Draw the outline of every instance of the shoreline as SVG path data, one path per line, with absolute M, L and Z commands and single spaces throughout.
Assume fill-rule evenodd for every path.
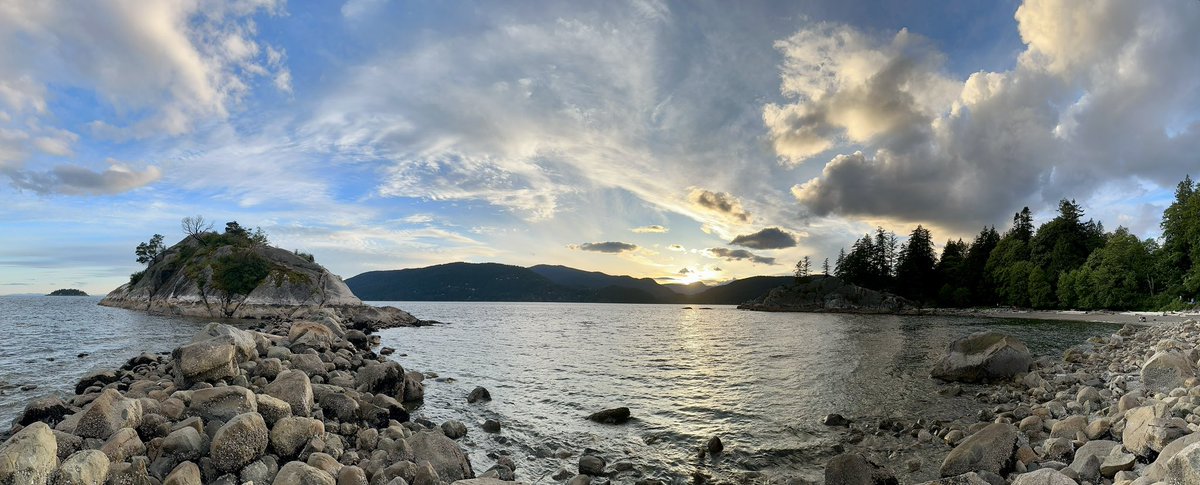
M 1159 325 L 1176 324 L 1200 318 L 1200 313 L 1162 312 L 1142 312 L 1128 311 L 1122 312 L 1103 310 L 1097 311 L 1041 310 L 997 308 L 969 308 L 965 309 L 943 308 L 926 309 L 928 315 L 960 316 L 965 317 L 985 317 L 1009 319 L 1021 319 L 1102 323 L 1144 325 Z

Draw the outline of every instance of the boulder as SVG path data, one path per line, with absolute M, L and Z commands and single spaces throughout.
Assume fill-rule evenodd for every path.
M 191 461 L 187 461 L 180 464 L 173 469 L 163 481 L 163 485 L 202 485 L 203 483 L 199 467 Z
M 0 447 L 0 483 L 46 483 L 59 464 L 57 442 L 51 428 L 43 422 L 36 422 L 18 431 Z
M 255 412 L 239 414 L 230 420 L 214 434 L 211 442 L 210 455 L 213 464 L 218 470 L 228 473 L 237 471 L 255 460 L 265 452 L 268 444 L 268 429 L 262 416 Z
M 1088 422 L 1086 416 L 1074 415 L 1058 421 L 1052 426 L 1050 436 L 1052 438 L 1061 438 L 1074 439 L 1078 432 L 1082 432 L 1087 428 Z
M 846 453 L 836 456 L 827 463 L 825 470 L 825 485 L 897 485 L 898 481 L 890 470 L 873 458 L 859 453 Z
M 123 428 L 111 435 L 109 439 L 104 443 L 100 449 L 108 458 L 111 463 L 121 463 L 134 456 L 144 454 L 146 450 L 145 446 L 134 429 L 130 428 Z
M 258 355 L 257 340 L 253 332 L 242 330 L 232 326 L 215 322 L 210 322 L 192 337 L 191 342 L 195 343 L 212 339 L 216 339 L 228 342 L 235 346 L 237 363 L 256 359 Z
M 1007 379 L 1028 371 L 1033 359 L 1026 345 L 1015 337 L 991 331 L 984 331 L 974 333 L 953 342 L 950 346 L 948 353 L 936 365 L 932 372 L 933 377 L 949 381 L 976 382 L 986 380 Z
M 492 399 L 490 393 L 486 388 L 482 387 L 476 387 L 468 394 L 467 399 L 467 403 L 473 403 L 487 401 L 491 401 Z
M 1056 470 L 1049 468 L 1044 468 L 1029 473 L 1025 473 L 1017 476 L 1011 485 L 1077 485 L 1076 481 Z
M 110 460 L 103 452 L 96 450 L 84 450 L 71 454 L 59 467 L 54 481 L 54 485 L 96 485 L 104 483 L 110 467 Z
M 52 427 L 69 415 L 73 414 L 73 410 L 56 395 L 49 395 L 34 400 L 27 404 L 23 411 L 16 421 L 17 424 L 24 426 L 40 421 L 46 423 Z
M 335 481 L 333 477 L 326 472 L 302 462 L 296 461 L 291 461 L 281 467 L 274 480 L 273 485 L 335 485 Z
M 413 454 L 415 463 L 429 462 L 442 480 L 451 481 L 474 477 L 470 462 L 460 447 L 453 441 L 440 432 L 431 430 L 416 433 L 405 440 L 411 449 Z
M 456 440 L 463 437 L 467 434 L 467 429 L 464 423 L 456 420 L 449 420 L 442 423 L 440 427 L 443 433 L 449 438 Z
M 1168 392 L 1178 387 L 1186 387 L 1183 382 L 1188 379 L 1197 377 L 1195 365 L 1184 353 L 1172 350 L 1164 350 L 1154 354 L 1141 368 L 1141 378 L 1145 388 L 1157 392 Z
M 423 374 L 414 371 L 404 373 L 404 381 L 403 402 L 413 402 L 422 401 L 424 397 Z
M 172 458 L 173 462 L 198 461 L 209 448 L 209 439 L 207 435 L 203 434 L 193 427 L 185 426 L 170 433 L 163 441 L 161 445 L 161 454 Z
M 383 394 L 395 397 L 403 398 L 405 381 L 405 371 L 397 362 L 389 361 L 382 363 L 373 363 L 365 365 L 358 370 L 355 379 L 358 391 L 374 394 Z
M 1191 484 L 1200 483 L 1200 443 L 1196 444 L 1192 444 L 1182 449 L 1167 461 L 1164 472 L 1164 481 L 1173 484 Z
M 607 464 L 603 458 L 592 454 L 584 454 L 580 456 L 578 463 L 578 470 L 580 474 L 592 476 L 600 476 L 604 475 Z
M 89 387 L 96 386 L 102 387 L 116 381 L 120 378 L 114 370 L 98 370 L 89 373 L 79 380 L 75 388 L 75 394 L 79 395 L 84 394 Z
M 311 322 L 294 322 L 289 330 L 288 339 L 292 343 L 293 351 L 297 351 L 300 346 L 316 349 L 322 351 L 327 350 L 332 346 L 335 337 L 332 331 L 327 327 L 319 323 Z
M 975 471 L 986 471 L 1002 475 L 1006 474 L 1012 467 L 1019 433 L 1014 425 L 1002 423 L 992 423 L 964 440 L 947 455 L 940 467 L 940 476 L 945 477 L 955 476 Z
M 1159 404 L 1143 406 L 1128 410 L 1125 414 L 1126 423 L 1122 436 L 1122 442 L 1126 450 L 1142 457 L 1149 457 L 1162 450 L 1168 443 L 1188 433 L 1187 423 L 1180 418 L 1170 417 L 1170 409 L 1166 404 Z
M 631 414 L 629 408 L 625 407 L 618 407 L 604 410 L 594 413 L 588 416 L 589 420 L 605 424 L 625 424 L 630 418 Z
M 295 457 L 311 439 L 320 436 L 325 433 L 324 422 L 310 418 L 293 416 L 280 419 L 272 428 L 269 435 L 269 442 L 275 453 L 283 457 Z
M 250 412 L 257 412 L 257 399 L 254 393 L 245 387 L 237 386 L 224 386 L 197 390 L 192 392 L 190 403 L 186 409 L 187 415 L 201 417 L 207 422 L 215 420 L 227 421 L 238 415 Z
M 976 473 L 972 472 L 956 476 L 943 478 L 921 483 L 917 485 L 994 485 Z
M 192 343 L 176 348 L 172 353 L 176 380 L 185 388 L 190 386 L 197 382 L 207 382 L 234 377 L 238 375 L 238 368 L 240 351 L 233 341 L 232 337 L 227 336 L 218 338 L 211 338 Z
M 279 420 L 285 417 L 292 416 L 292 409 L 289 403 L 281 399 L 265 394 L 255 394 L 257 412 L 262 415 L 266 423 L 270 426 Z
M 1180 452 L 1183 449 L 1195 443 L 1200 443 L 1200 433 L 1193 433 L 1184 436 L 1173 441 L 1163 448 L 1154 462 L 1143 471 L 1142 475 L 1150 478 L 1156 481 L 1162 481 L 1166 466 L 1170 459 Z
M 297 370 L 286 370 L 279 373 L 273 381 L 265 387 L 265 393 L 288 403 L 291 407 L 291 414 L 298 416 L 309 416 L 313 407 L 314 399 L 313 390 L 309 376 L 304 372 Z
M 75 429 L 74 434 L 86 438 L 93 438 L 105 440 L 119 429 L 126 428 L 136 428 L 140 423 L 142 416 L 142 407 L 139 401 L 122 397 L 119 392 L 113 389 L 105 389 L 91 404 L 83 413 Z
M 326 418 L 332 418 L 342 422 L 354 422 L 358 419 L 360 405 L 354 398 L 344 393 L 328 393 L 322 395 L 319 400 L 321 408 Z

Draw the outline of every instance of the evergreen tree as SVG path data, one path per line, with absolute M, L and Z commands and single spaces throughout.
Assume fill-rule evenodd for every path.
M 899 283 L 898 288 L 903 295 L 919 301 L 932 301 L 937 282 L 936 273 L 937 259 L 930 231 L 919 224 L 911 233 L 907 242 L 900 251 L 896 267 L 896 277 Z
M 968 247 L 966 243 L 960 239 L 947 241 L 936 266 L 936 278 L 939 288 L 937 296 L 938 305 L 957 307 L 966 306 L 970 304 L 971 287 L 973 282 L 966 279 L 964 272 Z
M 839 253 L 836 260 L 834 270 L 834 274 L 839 278 L 845 278 L 845 273 L 844 266 L 846 257 L 846 253 L 845 248 L 840 248 Z
M 986 305 L 995 302 L 995 291 L 989 279 L 986 266 L 992 253 L 1002 239 L 994 226 L 990 227 L 984 227 L 972 242 L 967 251 L 962 268 L 963 282 L 970 291 L 968 304 L 975 304 Z
M 1026 206 L 1019 212 L 1013 215 L 1013 226 L 1009 233 L 1014 237 L 1026 242 L 1029 242 L 1033 234 L 1034 229 L 1032 219 L 1032 215 L 1030 209 Z
M 1093 249 L 1101 244 L 1103 239 L 1101 226 L 1092 221 L 1086 224 L 1081 221 L 1083 214 L 1081 207 L 1073 200 L 1062 199 L 1059 204 L 1059 212 L 1057 216 L 1040 227 L 1029 243 L 1030 259 L 1035 265 L 1044 269 L 1045 273 L 1057 280 L 1059 274 L 1079 267 L 1085 262 Z

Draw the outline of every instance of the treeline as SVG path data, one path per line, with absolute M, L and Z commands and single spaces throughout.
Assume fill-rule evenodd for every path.
M 1100 222 L 1090 219 L 1083 221 L 1084 212 L 1074 200 L 1060 200 L 1057 216 L 1035 228 L 1028 206 L 1014 215 L 1012 227 L 1002 235 L 994 227 L 984 227 L 969 244 L 961 239 L 947 241 L 939 258 L 930 231 L 919 224 L 902 245 L 894 233 L 878 228 L 874 234 L 867 234 L 838 254 L 834 274 L 849 282 L 869 288 L 890 291 L 926 304 L 951 307 L 1005 305 L 1036 308 L 1091 309 L 1151 309 L 1176 310 L 1194 306 L 1200 285 L 1200 187 L 1188 177 L 1178 184 L 1173 203 L 1166 209 L 1161 220 L 1162 238 L 1141 240 L 1123 227 L 1107 233 Z

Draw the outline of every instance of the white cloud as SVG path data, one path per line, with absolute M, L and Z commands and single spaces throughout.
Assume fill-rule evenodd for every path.
M 1106 0 L 1084 10 L 1063 2 L 1029 0 L 1017 11 L 1018 28 L 1027 46 L 1012 71 L 975 73 L 963 82 L 950 82 L 941 69 L 941 54 L 904 31 L 882 42 L 846 26 L 806 29 L 778 45 L 786 57 L 782 92 L 796 98 L 794 103 L 763 108 L 778 156 L 795 163 L 831 147 L 860 149 L 832 157 L 819 176 L 795 186 L 792 193 L 814 213 L 935 222 L 960 227 L 994 223 L 1021 206 L 1066 197 L 1085 199 L 1107 181 L 1140 176 L 1167 188 L 1195 166 L 1194 155 L 1200 147 L 1200 124 L 1195 121 L 1194 107 L 1200 105 L 1200 60 L 1190 46 L 1200 45 L 1200 6 L 1168 2 L 1137 4 Z
M 669 228 L 661 225 L 652 225 L 636 227 L 630 230 L 633 232 L 636 233 L 665 233 L 669 232 Z
M 110 195 L 128 191 L 144 186 L 161 178 L 161 171 L 156 166 L 148 166 L 141 170 L 136 169 L 129 165 L 110 159 L 106 168 L 102 171 L 97 172 L 84 167 L 73 165 L 60 165 L 47 172 L 24 171 L 9 174 L 14 184 L 20 188 L 34 191 L 40 194 L 89 195 Z

